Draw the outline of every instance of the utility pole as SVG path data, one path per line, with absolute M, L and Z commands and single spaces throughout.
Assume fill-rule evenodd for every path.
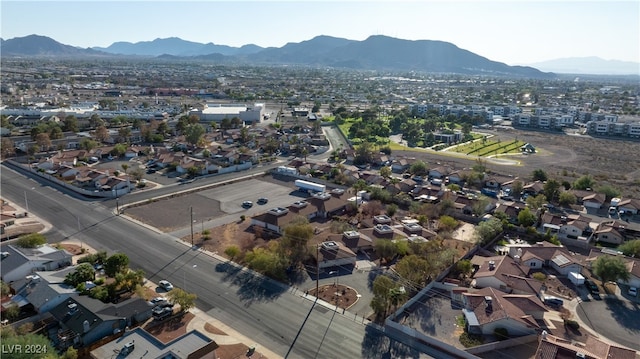
M 78 237 L 79 237 L 81 230 L 81 228 L 79 216 L 77 216 L 78 232 Z M 80 242 L 81 250 L 83 247 L 82 240 L 80 239 L 79 238 Z
M 319 298 L 319 244 L 316 244 L 316 268 L 316 298 Z
M 191 236 L 192 248 L 194 245 L 194 238 L 193 221 L 193 208 L 191 205 L 190 210 L 190 222 Z
M 27 197 L 27 193 L 28 192 L 24 191 L 25 201 L 25 209 L 27 214 L 29 213 L 28 202 Z

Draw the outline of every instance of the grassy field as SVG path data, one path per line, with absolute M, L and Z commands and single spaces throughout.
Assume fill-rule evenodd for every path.
M 506 142 L 493 140 L 487 140 L 485 141 L 478 141 L 458 146 L 450 150 L 454 152 L 468 154 L 468 155 L 483 156 L 496 155 L 510 153 L 520 153 L 520 147 L 526 143 L 522 141 L 510 141 Z

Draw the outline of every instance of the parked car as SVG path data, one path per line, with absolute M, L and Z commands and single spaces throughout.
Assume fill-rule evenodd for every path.
M 258 199 L 257 202 L 260 205 L 264 205 L 264 204 L 268 203 L 268 199 L 264 197 L 262 197 Z
M 159 281 L 158 285 L 166 291 L 170 291 L 174 288 L 173 285 L 169 281 L 165 280 L 160 280 L 162 281 Z
M 169 307 L 163 307 L 165 308 L 159 307 L 157 307 L 153 309 L 152 313 L 155 319 L 160 320 L 164 319 L 172 315 L 173 313 L 173 309 Z
M 242 207 L 247 208 L 249 208 L 253 206 L 253 202 L 251 201 L 246 201 L 242 202 Z
M 563 306 L 563 300 L 559 298 L 551 296 L 545 296 L 544 299 L 544 303 L 552 307 L 559 307 Z
M 150 303 L 153 305 L 159 305 L 163 303 L 167 302 L 167 299 L 163 297 L 156 297 L 152 299 L 151 298 Z
M 628 292 L 629 295 L 635 297 L 636 297 L 638 293 L 638 289 L 635 287 L 629 287 Z
M 585 280 L 585 285 L 589 291 L 592 295 L 599 295 L 599 290 L 598 286 L 592 281 L 590 280 Z

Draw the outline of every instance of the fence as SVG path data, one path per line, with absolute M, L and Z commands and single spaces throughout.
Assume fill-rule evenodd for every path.
M 538 334 L 532 334 L 526 336 L 508 339 L 503 341 L 499 341 L 485 344 L 466 349 L 467 352 L 471 354 L 479 354 L 495 350 L 503 349 L 519 345 L 526 344 L 530 343 L 538 339 Z
M 448 354 L 454 357 L 461 358 L 477 359 L 478 357 L 473 354 L 455 347 L 446 343 L 439 341 L 436 339 L 423 334 L 412 328 L 404 326 L 392 321 L 388 320 L 385 324 L 385 331 L 390 332 L 402 337 L 407 337 L 421 344 L 426 345 L 444 353 Z

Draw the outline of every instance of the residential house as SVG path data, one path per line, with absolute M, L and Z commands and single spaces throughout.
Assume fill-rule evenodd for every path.
M 543 183 L 539 181 L 535 181 L 535 182 L 527 184 L 523 186 L 523 193 L 535 196 L 543 193 L 544 191 L 544 185 Z
M 542 319 L 546 310 L 543 304 L 536 295 L 507 294 L 493 288 L 485 288 L 475 292 L 462 293 L 463 299 L 463 312 L 468 331 L 472 334 L 493 335 L 496 328 L 505 328 L 510 336 L 522 336 L 537 333 L 541 328 L 538 323 Z
M 626 240 L 633 238 L 640 237 L 640 228 L 634 223 L 630 223 L 618 220 L 612 219 L 610 220 L 606 220 L 600 223 L 596 228 L 594 232 L 594 238 L 596 241 L 605 242 L 613 244 L 620 244 Z
M 590 194 L 582 197 L 582 205 L 586 208 L 599 209 L 603 207 L 606 200 L 606 196 L 604 194 L 600 193 L 592 193 Z
M 502 188 L 508 186 L 513 183 L 514 179 L 513 177 L 508 177 L 495 175 L 491 175 L 491 176 L 486 177 L 484 181 L 484 187 L 497 190 L 504 189 Z
M 7 283 L 22 279 L 29 275 L 33 274 L 37 271 L 50 271 L 62 268 L 71 265 L 72 261 L 72 254 L 63 249 L 58 249 L 47 245 L 43 245 L 36 248 L 23 248 L 9 244 L 1 247 L 1 276 L 3 281 Z
M 518 258 L 522 264 L 531 268 L 537 268 L 541 265 L 545 267 L 553 269 L 561 275 L 566 276 L 571 272 L 581 273 L 582 266 L 580 263 L 580 258 L 562 246 L 557 246 L 548 242 L 539 242 L 532 245 L 522 243 L 514 245 L 508 245 L 509 251 L 509 256 L 515 259 Z
M 632 214 L 634 215 L 640 213 L 640 199 L 623 199 L 625 200 L 621 200 L 618 204 L 618 209 L 619 211 L 623 211 L 626 213 Z
M 636 351 L 617 346 L 588 335 L 585 343 L 580 343 L 551 335 L 544 331 L 540 337 L 535 356 L 536 359 L 571 359 L 575 358 L 594 359 L 637 359 Z
M 11 286 L 15 289 L 16 294 L 13 298 L 16 303 L 20 306 L 31 305 L 36 312 L 41 313 L 46 313 L 56 306 L 68 299 L 79 295 L 75 288 L 64 283 L 67 274 L 75 272 L 76 266 L 71 266 L 55 271 L 39 271 L 32 275 L 27 276 L 23 279 L 14 282 Z
M 620 232 L 618 228 L 612 226 L 604 225 L 601 223 L 598 227 L 594 232 L 594 237 L 597 242 L 603 242 L 613 244 L 621 244 L 624 240 L 624 236 Z
M 408 178 L 406 178 L 399 182 L 398 184 L 401 191 L 407 193 L 411 191 L 416 187 L 417 183 L 417 182 L 412 179 Z
M 530 268 L 507 256 L 502 256 L 484 257 L 476 255 L 471 260 L 475 270 L 473 275 L 472 286 L 479 288 L 484 288 L 489 287 L 509 293 L 514 292 L 510 286 L 510 282 L 514 281 L 514 277 L 529 277 Z M 531 293 L 536 293 L 533 288 L 524 292 Z
M 462 186 L 466 179 L 472 172 L 473 171 L 463 170 L 455 170 L 457 171 L 450 172 L 448 176 L 449 182 L 449 183 L 456 184 Z
M 391 165 L 392 172 L 397 173 L 402 173 L 406 172 L 409 168 L 410 164 L 408 160 L 404 158 L 400 158 L 393 161 Z
M 54 334 L 55 338 L 51 338 L 57 345 L 58 349 L 63 350 L 71 346 L 82 347 L 88 346 L 104 338 L 124 331 L 127 326 L 127 318 L 119 315 L 115 316 L 108 314 L 99 314 L 99 311 L 112 304 L 105 304 L 98 300 L 85 296 L 79 296 L 70 298 L 51 309 L 50 313 L 54 317 L 60 329 L 49 332 Z
M 505 202 L 503 203 L 499 203 L 496 208 L 494 212 L 500 212 L 504 213 L 507 217 L 509 222 L 513 224 L 518 224 L 518 214 L 524 209 L 525 205 L 520 203 L 512 202 Z
M 433 178 L 443 179 L 447 176 L 448 176 L 451 171 L 452 173 L 452 168 L 445 166 L 441 166 L 430 169 L 428 172 L 428 177 Z
M 90 353 L 92 359 L 110 359 L 114 358 L 114 353 L 118 353 L 117 357 L 139 357 L 183 359 L 208 358 L 217 358 L 215 350 L 219 347 L 217 343 L 204 334 L 194 329 L 166 343 L 161 341 L 140 327 L 139 327 L 125 333 L 122 337 L 102 345 L 94 349 Z

